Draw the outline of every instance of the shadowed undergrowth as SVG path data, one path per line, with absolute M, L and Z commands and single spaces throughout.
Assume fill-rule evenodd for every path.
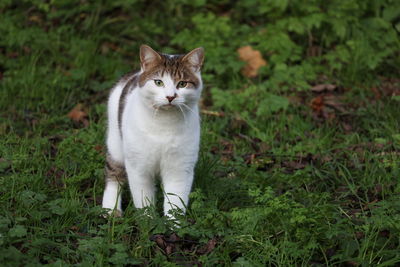
M 343 265 L 348 266 L 395 265 L 400 263 L 400 199 L 399 195 L 400 125 L 398 106 L 400 100 L 398 18 L 398 4 L 393 1 L 315 1 L 305 4 L 283 1 L 183 1 L 178 4 L 171 1 L 114 1 L 110 3 L 35 1 L 16 4 L 5 0 L 0 5 L 0 115 L 0 239 L 0 264 L 6 266 L 33 265 L 66 266 L 70 265 L 209 266 L 308 266 Z M 202 103 L 202 143 L 189 209 L 179 229 L 171 230 L 172 223 L 161 217 L 161 203 L 147 211 L 135 210 L 126 188 L 123 217 L 105 219 L 100 205 L 104 184 L 103 180 L 105 115 L 108 90 L 121 75 L 139 66 L 137 50 L 142 42 L 168 53 L 182 52 L 202 45 L 206 51 L 204 75 L 205 85 Z M 245 64 L 238 58 L 237 49 L 250 44 L 267 62 L 252 79 L 240 71 Z

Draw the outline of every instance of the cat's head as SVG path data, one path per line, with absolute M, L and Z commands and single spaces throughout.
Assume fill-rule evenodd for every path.
M 184 55 L 173 55 L 163 54 L 155 51 L 147 45 L 142 45 L 140 48 L 141 71 L 139 77 L 139 85 L 141 93 L 150 106 L 156 109 L 168 109 L 189 107 L 197 103 L 200 98 L 202 87 L 202 81 L 200 72 L 204 57 L 204 48 L 197 48 Z

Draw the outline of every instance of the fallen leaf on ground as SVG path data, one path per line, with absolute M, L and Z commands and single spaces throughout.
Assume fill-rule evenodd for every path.
M 307 165 L 308 164 L 304 162 L 292 161 L 287 161 L 289 162 L 284 162 L 283 165 L 285 167 L 292 171 L 293 170 L 297 170 L 304 169 Z
M 201 110 L 201 113 L 207 115 L 219 117 L 223 117 L 225 116 L 224 112 L 213 111 L 207 110 Z
M 161 249 L 165 249 L 167 245 L 165 240 L 164 239 L 163 235 L 155 235 L 151 237 L 151 240 L 155 242 Z
M 332 84 L 320 84 L 313 86 L 311 89 L 311 91 L 315 92 L 330 91 L 334 91 L 337 87 L 336 85 Z
M 267 65 L 267 63 L 263 58 L 259 50 L 255 50 L 250 46 L 245 46 L 240 48 L 237 51 L 241 60 L 247 63 L 242 70 L 242 74 L 247 77 L 252 78 L 250 77 L 255 77 L 258 75 L 258 71 L 260 67 Z
M 337 110 L 337 111 L 344 112 L 346 111 L 343 104 L 337 96 L 333 95 L 325 95 L 324 98 L 324 104 L 327 106 L 329 106 Z
M 314 112 L 319 113 L 323 110 L 322 109 L 324 106 L 323 96 L 318 96 L 314 98 L 311 101 L 311 108 L 312 108 Z
M 318 46 L 310 46 L 307 50 L 307 55 L 308 57 L 312 57 L 321 56 L 322 54 L 322 47 Z
M 201 254 L 208 254 L 214 250 L 216 246 L 217 242 L 217 240 L 214 236 L 214 238 L 210 239 L 205 246 L 204 246 L 198 250 L 198 253 Z
M 30 22 L 35 22 L 33 23 L 41 24 L 43 22 L 42 18 L 37 15 L 33 15 L 28 18 Z
M 68 117 L 75 122 L 79 123 L 83 123 L 86 128 L 89 124 L 89 122 L 87 118 L 87 114 L 83 105 L 79 103 L 67 114 Z
M 330 93 L 327 94 L 322 94 L 315 97 L 310 101 L 310 106 L 313 112 L 313 118 L 320 121 L 324 121 L 326 120 L 330 121 L 338 116 L 348 112 L 347 111 L 348 106 L 347 106 L 341 101 L 341 97 Z
M 371 90 L 374 94 L 375 99 L 379 100 L 380 98 L 381 100 L 381 94 L 377 87 L 372 87 L 370 88 Z
M 97 152 L 103 153 L 104 146 L 103 148 L 103 146 L 98 144 L 99 145 L 95 145 L 94 148 Z
M 379 87 L 380 90 L 377 91 L 383 93 L 380 95 L 385 96 L 399 96 L 400 94 L 400 79 L 391 77 L 392 78 L 381 77 L 381 84 Z

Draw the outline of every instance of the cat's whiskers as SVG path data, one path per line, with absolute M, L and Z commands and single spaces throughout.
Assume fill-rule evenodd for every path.
M 183 116 L 185 125 L 187 124 L 186 117 L 182 108 L 179 104 L 176 104 L 176 105 L 179 109 L 181 112 Z
M 192 112 L 193 115 L 197 115 L 196 114 L 193 110 L 192 108 L 191 108 L 186 104 L 182 102 L 181 104 L 191 112 Z M 201 121 L 201 118 L 200 119 Z
M 155 103 L 152 105 L 152 106 L 154 110 L 153 112 L 152 119 L 153 121 L 157 116 L 158 112 L 160 108 L 160 106 Z

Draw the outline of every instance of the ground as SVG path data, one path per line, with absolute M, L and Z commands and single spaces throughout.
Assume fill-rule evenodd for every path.
M 0 97 L 0 210 L 0 264 L 6 266 L 70 266 L 148 265 L 159 266 L 193 265 L 206 266 L 338 266 L 394 266 L 400 264 L 400 132 L 399 27 L 396 3 L 351 0 L 346 5 L 317 1 L 304 5 L 282 1 L 240 1 L 236 3 L 208 1 L 182 1 L 178 4 L 166 1 L 149 5 L 140 1 L 116 1 L 108 3 L 36 1 L 15 4 L 5 1 L 0 4 Z M 187 215 L 180 218 L 182 226 L 178 229 L 162 215 L 162 203 L 146 211 L 134 209 L 127 187 L 124 193 L 124 217 L 105 217 L 100 205 L 104 184 L 104 145 L 106 102 L 109 90 L 119 77 L 139 66 L 138 49 L 143 42 L 167 53 L 182 53 L 199 46 L 205 47 L 206 58 L 203 74 L 205 87 L 201 104 L 202 130 L 201 149 Z

